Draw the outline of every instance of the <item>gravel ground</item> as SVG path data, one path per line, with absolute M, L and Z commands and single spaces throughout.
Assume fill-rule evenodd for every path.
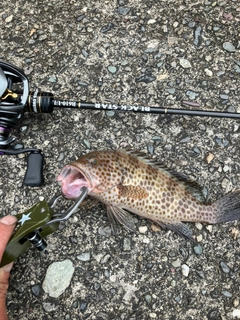
M 223 111 L 239 111 L 240 73 L 239 34 L 240 8 L 238 0 L 163 1 L 141 0 L 97 1 L 67 0 L 7 1 L 1 3 L 0 35 L 1 43 L 0 59 L 18 66 L 24 70 L 29 79 L 31 89 L 39 88 L 53 93 L 56 97 L 90 101 L 164 107 L 181 108 L 183 99 L 198 104 L 200 109 Z M 155 319 L 167 320 L 192 319 L 240 319 L 240 245 L 239 222 L 210 226 L 198 223 L 189 225 L 198 244 L 193 244 L 169 231 L 156 229 L 150 221 L 135 219 L 139 229 L 135 234 L 124 230 L 117 236 L 112 235 L 105 208 L 100 205 L 89 209 L 82 208 L 71 218 L 60 226 L 60 230 L 48 237 L 48 248 L 44 255 L 31 248 L 17 260 L 13 268 L 8 297 L 9 319 L 122 319 L 136 320 Z M 44 171 L 45 183 L 42 188 L 33 188 L 22 185 L 26 166 L 26 156 L 2 156 L 0 167 L 1 173 L 0 190 L 1 216 L 22 212 L 44 197 L 49 200 L 59 189 L 55 179 L 62 166 L 78 156 L 91 150 L 110 149 L 129 146 L 149 154 L 176 170 L 193 178 L 202 185 L 209 200 L 215 200 L 230 190 L 238 188 L 240 183 L 239 136 L 240 129 L 239 120 L 126 113 L 113 111 L 84 111 L 55 108 L 52 114 L 24 114 L 24 118 L 12 133 L 17 137 L 15 143 L 43 149 L 45 159 Z M 64 271 L 58 286 L 63 292 L 59 295 L 51 293 L 48 267 L 58 267 L 54 262 L 64 262 Z M 65 210 L 71 203 L 64 201 L 60 210 Z M 54 275 L 60 275 L 61 269 L 54 269 Z

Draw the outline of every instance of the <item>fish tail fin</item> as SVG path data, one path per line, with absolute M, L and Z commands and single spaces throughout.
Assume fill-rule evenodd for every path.
M 222 197 L 212 204 L 213 210 L 213 214 L 212 219 L 210 219 L 209 223 L 213 223 L 215 224 L 228 222 L 238 220 L 240 220 L 240 190 L 238 190 L 230 192 Z

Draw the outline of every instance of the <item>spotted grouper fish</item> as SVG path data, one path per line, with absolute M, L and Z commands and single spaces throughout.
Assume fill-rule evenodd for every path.
M 131 230 L 135 229 L 134 219 L 130 212 L 140 216 L 151 220 L 162 227 L 167 228 L 192 240 L 192 234 L 190 228 L 182 222 L 199 222 L 211 224 L 222 223 L 240 219 L 240 190 L 228 193 L 217 201 L 212 203 L 206 203 L 200 187 L 196 182 L 181 174 L 177 173 L 145 155 L 138 152 L 127 150 L 107 150 L 105 151 L 94 151 L 82 156 L 77 160 L 63 167 L 57 179 L 60 183 L 63 196 L 68 199 L 75 199 L 79 197 L 83 186 L 87 187 L 89 196 L 105 204 L 107 208 L 107 214 L 112 226 L 116 226 L 118 222 Z

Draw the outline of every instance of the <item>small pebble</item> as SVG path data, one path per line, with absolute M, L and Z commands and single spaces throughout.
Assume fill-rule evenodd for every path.
M 25 132 L 26 131 L 28 127 L 26 126 L 22 126 L 20 129 L 21 132 Z
M 90 252 L 85 252 L 77 256 L 77 259 L 84 262 L 90 261 L 91 256 L 90 258 Z
M 152 224 L 151 226 L 151 230 L 154 232 L 159 232 L 161 229 L 161 227 L 155 224 Z
M 84 300 L 80 300 L 80 305 L 79 309 L 81 313 L 84 313 L 86 311 L 88 304 L 88 302 Z
M 145 297 L 145 301 L 148 303 L 150 303 L 152 300 L 151 294 L 150 296 L 148 293 Z
M 55 305 L 54 303 L 45 302 L 42 304 L 44 311 L 48 312 L 52 312 L 57 310 L 59 307 L 59 305 Z
M 220 262 L 220 266 L 223 272 L 225 273 L 229 273 L 230 272 L 230 268 L 222 261 Z
M 222 293 L 223 295 L 229 298 L 233 297 L 231 296 L 233 295 L 229 292 L 225 290 L 223 290 Z
M 100 262 L 102 263 L 100 264 L 104 264 L 109 262 L 111 258 L 110 254 L 107 254 L 102 257 Z
M 157 22 L 156 21 L 155 19 L 149 19 L 147 23 L 149 24 L 153 24 Z
M 213 226 L 211 225 L 207 225 L 206 228 L 210 233 L 212 232 L 213 228 Z
M 130 8 L 129 7 L 125 7 L 119 6 L 121 7 L 118 7 L 117 11 L 120 15 L 124 15 L 124 16 L 128 14 L 130 10 Z
M 206 158 L 206 160 L 208 164 L 213 160 L 215 156 L 211 153 L 209 153 Z
M 213 75 L 213 73 L 210 69 L 206 68 L 205 67 L 204 71 L 207 76 L 212 77 Z
M 115 115 L 115 111 L 111 110 L 107 110 L 109 111 L 106 111 L 106 115 L 109 117 L 113 117 Z
M 194 45 L 198 47 L 200 46 L 202 42 L 202 38 L 201 34 L 202 30 L 202 28 L 199 24 L 199 26 L 197 26 L 194 32 L 194 42 L 193 40 Z
M 183 264 L 182 267 L 182 272 L 183 276 L 188 277 L 190 269 L 188 266 L 189 265 Z
M 239 234 L 239 230 L 237 228 L 233 227 L 231 230 L 231 234 L 234 239 L 236 239 L 237 238 Z
M 195 223 L 195 225 L 198 230 L 202 230 L 203 225 L 200 223 Z
M 186 93 L 186 94 L 189 98 L 191 100 L 195 100 L 199 95 L 199 93 L 197 92 L 193 92 L 195 91 L 188 90 Z
M 190 64 L 189 60 L 182 58 L 179 59 L 180 64 L 184 69 L 191 68 L 191 62 Z
M 84 138 L 83 142 L 87 149 L 90 149 L 91 147 L 91 145 L 89 141 L 85 139 Z
M 199 245 L 194 246 L 194 250 L 195 254 L 200 255 L 201 255 L 203 251 L 201 245 L 197 244 Z
M 194 28 L 196 26 L 196 22 L 192 21 L 191 20 L 188 24 L 188 25 L 190 28 Z
M 233 316 L 233 318 L 240 319 L 240 309 L 234 309 L 232 314 Z
M 174 94 L 176 90 L 174 89 L 176 88 L 167 88 L 164 90 L 170 94 Z
M 50 76 L 52 77 L 49 77 L 48 81 L 52 83 L 56 83 L 57 82 L 57 78 L 54 76 Z
M 98 232 L 99 234 L 104 236 L 107 237 L 111 236 L 112 231 L 110 226 L 105 226 L 107 227 L 100 227 L 98 230 Z
M 85 87 L 87 87 L 89 84 L 86 82 L 80 81 L 79 80 L 78 85 Z
M 17 144 L 15 145 L 14 145 L 13 149 L 16 150 L 22 149 L 24 146 L 21 144 Z
M 131 249 L 131 239 L 129 238 L 124 238 L 123 241 L 123 251 L 130 251 Z
M 153 144 L 149 143 L 147 146 L 148 151 L 152 156 L 154 153 L 154 148 Z
M 112 66 L 108 66 L 108 71 L 113 74 L 117 72 L 118 68 L 117 70 L 117 67 L 110 65 Z
M 65 156 L 64 153 L 65 152 L 60 152 L 58 157 L 57 160 L 58 162 L 59 160 L 59 162 L 63 160 Z
M 228 100 L 229 98 L 229 96 L 225 94 L 220 94 L 219 97 L 224 100 Z
M 146 226 L 140 226 L 138 230 L 139 230 L 139 232 L 144 234 L 145 233 L 148 231 L 148 227 Z
M 234 299 L 233 302 L 233 306 L 236 307 L 239 305 L 239 300 L 238 299 Z
M 181 265 L 181 261 L 182 260 L 178 259 L 174 261 L 173 260 L 172 264 L 175 268 L 179 267 Z
M 140 76 L 135 79 L 137 83 L 142 82 L 146 83 L 147 84 L 156 80 L 156 77 L 152 75 L 146 74 L 144 74 Z
M 229 42 L 224 42 L 223 45 L 223 49 L 229 52 L 235 52 L 236 50 L 233 44 Z
M 100 32 L 105 33 L 109 31 L 115 27 L 116 26 L 112 23 L 110 21 L 107 25 L 103 26 L 100 30 Z
M 43 294 L 43 290 L 41 284 L 37 284 L 33 286 L 32 287 L 31 289 L 34 296 L 37 297 L 41 296 Z

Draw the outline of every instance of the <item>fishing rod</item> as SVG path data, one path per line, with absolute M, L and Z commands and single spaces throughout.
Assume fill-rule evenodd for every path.
M 240 113 L 234 112 L 226 112 L 203 110 L 169 108 L 167 108 L 137 105 L 126 105 L 96 102 L 97 103 L 81 101 L 63 100 L 55 98 L 53 94 L 49 92 L 44 92 L 39 89 L 30 92 L 28 88 L 28 79 L 20 69 L 12 65 L 2 61 L 0 61 L 0 117 L 5 116 L 8 118 L 10 126 L 18 116 L 24 112 L 45 113 L 52 113 L 55 107 L 62 108 L 84 109 L 91 110 L 110 110 L 145 113 L 156 114 L 168 114 L 179 115 L 200 116 L 209 117 L 232 118 L 240 118 Z M 22 86 L 22 90 L 18 88 L 15 92 L 13 88 L 15 84 Z M 192 103 L 187 101 L 183 101 L 183 104 L 193 105 L 197 105 L 196 103 Z
M 180 109 L 172 108 L 164 108 L 147 106 L 135 105 L 126 105 L 105 103 L 77 101 L 55 99 L 51 93 L 47 92 L 42 92 L 37 89 L 35 92 L 30 92 L 26 107 L 26 111 L 30 112 L 41 113 L 48 113 L 53 111 L 54 107 L 65 108 L 70 108 L 92 110 L 112 110 L 128 112 L 146 113 L 155 114 L 171 114 L 178 115 L 201 116 L 210 117 L 233 118 L 240 118 L 240 113 L 230 112 L 223 112 L 203 110 Z
M 126 105 L 106 103 L 96 103 L 81 101 L 61 100 L 54 97 L 53 93 L 48 92 L 44 92 L 39 89 L 33 91 L 29 91 L 29 82 L 26 76 L 22 70 L 15 66 L 6 62 L 0 61 L 0 154 L 16 154 L 22 152 L 30 152 L 28 159 L 28 169 L 24 180 L 24 184 L 36 186 L 43 184 L 43 177 L 41 172 L 43 163 L 43 157 L 40 150 L 32 148 L 22 149 L 17 151 L 10 148 L 11 143 L 16 139 L 10 136 L 11 130 L 23 116 L 24 112 L 43 113 L 52 113 L 55 107 L 60 108 L 87 109 L 85 110 L 113 110 L 117 111 L 156 114 L 166 114 L 212 117 L 231 118 L 240 118 L 240 113 L 232 112 L 223 112 L 203 110 L 182 109 L 172 108 L 165 108 L 137 105 Z M 196 105 L 196 103 L 187 102 L 184 104 Z M 38 174 L 36 174 L 36 163 L 38 167 Z

